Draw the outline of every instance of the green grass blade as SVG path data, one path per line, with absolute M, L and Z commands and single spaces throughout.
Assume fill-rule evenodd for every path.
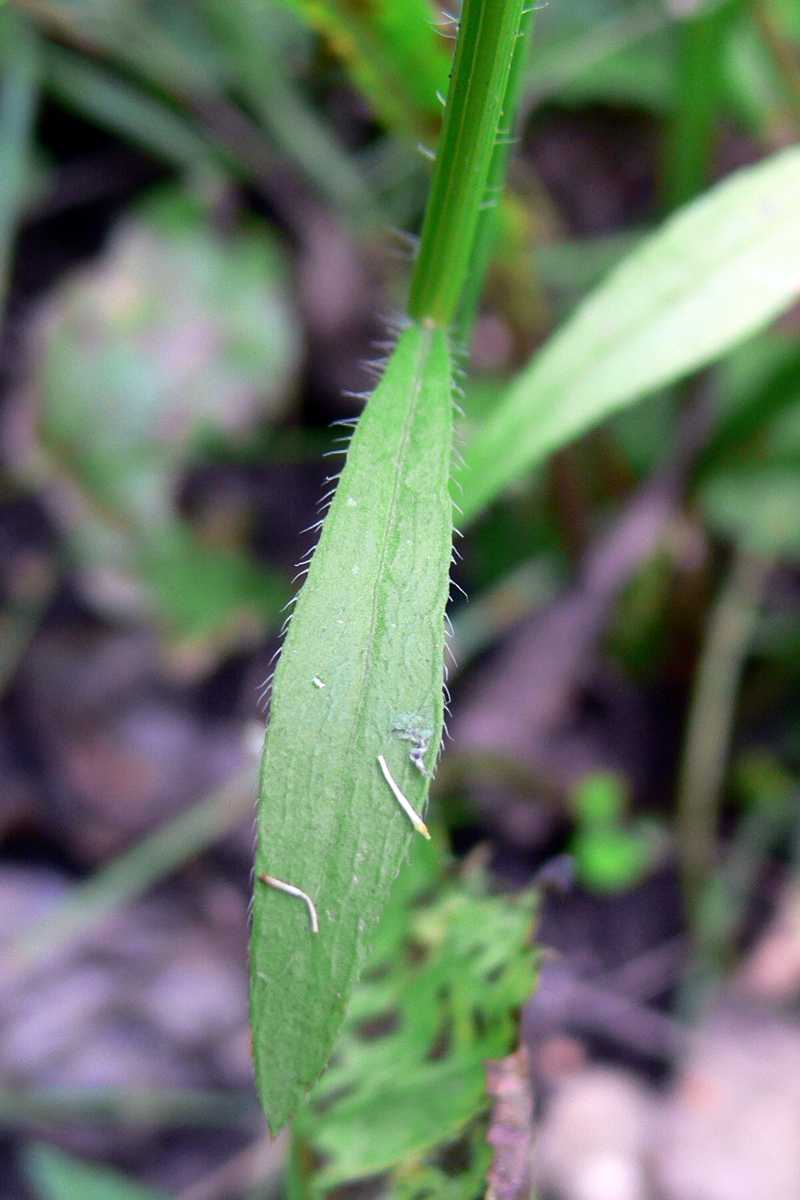
M 216 82 L 211 69 L 213 61 L 196 41 L 173 37 L 161 23 L 152 7 L 134 3 L 129 0 L 41 0 L 16 0 L 16 6 L 46 33 L 53 33 L 80 48 L 124 64 L 170 95 L 181 97 L 200 97 L 214 93 Z
M 229 88 L 255 115 L 271 141 L 288 160 L 295 162 L 321 197 L 360 229 L 378 219 L 369 185 L 352 155 L 347 153 L 330 125 L 316 111 L 294 79 L 295 46 L 300 34 L 304 42 L 309 37 L 292 13 L 274 5 L 232 4 L 227 0 L 199 0 L 209 40 L 221 56 Z
M 653 59 L 646 57 L 647 40 L 666 31 L 671 22 L 669 11 L 650 0 L 642 1 L 619 9 L 601 19 L 598 13 L 591 12 L 575 27 L 570 25 L 561 33 L 557 26 L 548 32 L 545 21 L 543 35 L 538 37 L 527 58 L 523 88 L 524 105 L 528 111 L 550 100 L 579 95 L 582 103 L 587 96 L 593 102 L 604 99 L 593 84 L 604 65 L 619 55 L 635 54 L 638 64 L 649 63 L 651 72 Z M 649 97 L 649 104 L 661 113 L 672 98 L 672 65 L 668 63 L 656 72 L 656 87 L 648 86 L 647 81 L 639 81 L 641 104 Z
M 443 717 L 444 618 L 452 540 L 452 510 L 448 492 L 452 433 L 450 362 L 445 333 L 413 325 L 404 332 L 360 421 L 305 584 L 300 593 L 276 673 L 263 764 L 256 875 L 266 873 L 306 892 L 319 916 L 319 934 L 313 933 L 307 902 L 257 881 L 251 946 L 253 1026 L 257 1084 L 272 1132 L 284 1125 L 324 1067 L 373 932 L 414 831 L 379 768 L 378 755 L 384 756 L 394 779 L 418 813 L 424 809 L 430 780 L 412 763 L 411 752 L 426 743 L 422 766 L 432 771 L 440 743 Z
M 584 303 L 508 389 L 506 395 L 467 448 L 461 477 L 463 518 L 470 519 L 549 454 L 623 406 L 710 363 L 748 335 L 767 325 L 800 295 L 800 148 L 793 147 L 754 167 L 741 170 L 676 215 L 636 249 Z
M 243 820 L 251 803 L 256 771 L 255 762 L 230 781 L 161 828 L 150 834 L 73 888 L 57 906 L 5 943 L 0 951 L 0 977 L 3 989 L 9 989 L 34 974 L 118 910 L 204 851 Z
M 700 11 L 693 19 L 676 22 L 678 83 L 674 107 L 667 120 L 663 172 L 663 197 L 668 208 L 676 208 L 700 194 L 712 180 L 715 167 L 715 144 L 720 123 L 725 111 L 725 56 L 727 49 L 727 36 L 738 6 L 723 3 Z
M 52 93 L 67 107 L 138 146 L 166 163 L 202 176 L 212 176 L 216 170 L 214 148 L 183 115 L 144 89 L 130 85 L 110 71 L 96 65 L 82 56 L 49 42 L 46 57 L 47 82 Z
M 38 97 L 39 70 L 37 37 L 27 22 L 10 10 L 0 11 L 0 314 L 3 307 L 8 286 L 12 252 L 31 148 Z
M 27 1174 L 40 1200 L 165 1200 L 164 1194 L 139 1184 L 112 1170 L 88 1163 L 43 1144 L 35 1144 L 27 1148 L 24 1160 Z

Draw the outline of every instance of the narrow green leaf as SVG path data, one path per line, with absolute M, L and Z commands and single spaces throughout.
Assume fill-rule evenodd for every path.
M 312 932 L 311 913 L 304 900 L 257 881 L 251 949 L 254 1043 L 258 1089 L 273 1132 L 284 1124 L 323 1069 L 378 920 L 414 831 L 379 767 L 378 756 L 384 757 L 393 778 L 418 813 L 424 809 L 430 781 L 411 757 L 423 747 L 420 766 L 432 771 L 440 743 L 443 714 L 444 617 L 451 550 L 452 516 L 448 490 L 452 431 L 450 364 L 445 333 L 413 324 L 404 332 L 361 419 L 293 617 L 276 673 L 263 764 L 256 876 L 266 873 L 306 893 L 319 916 L 319 934 Z
M 255 762 L 225 785 L 161 828 L 147 836 L 70 890 L 61 902 L 4 944 L 0 953 L 0 974 L 4 987 L 19 986 L 20 982 L 35 973 L 128 903 L 187 863 L 233 829 L 245 817 L 255 781 Z M 2 1092 L 0 1092 L 0 1124 L 3 1120 Z M 57 1096 L 50 1092 L 51 1099 L 57 1108 Z
M 33 128 L 38 102 L 39 83 L 38 38 L 26 20 L 8 9 L 0 15 L 0 312 L 4 304 L 9 280 L 12 253 L 32 144 Z
M 464 487 L 460 502 L 466 520 L 471 518 L 550 453 L 623 406 L 702 367 L 775 318 L 800 294 L 800 148 L 793 147 L 758 165 L 738 172 L 672 218 L 643 244 L 585 302 L 508 389 L 504 399 L 467 448 L 460 480 Z
M 723 3 L 703 7 L 691 19 L 676 22 L 678 84 L 673 109 L 667 121 L 663 167 L 663 198 L 669 208 L 675 208 L 699 195 L 713 178 L 716 134 L 726 106 L 724 59 L 731 22 L 739 7 Z
M 294 77 L 298 72 L 298 43 L 308 40 L 293 14 L 273 4 L 232 4 L 225 0 L 198 0 L 211 41 L 224 64 L 224 74 L 231 92 L 242 97 L 280 153 L 299 167 L 322 198 L 360 228 L 378 219 L 371 188 L 355 157 L 342 146 L 330 123 L 322 120 L 314 105 L 304 96 Z
M 114 1171 L 85 1162 L 43 1144 L 35 1144 L 27 1149 L 25 1156 L 26 1172 L 40 1200 L 164 1200 L 164 1194 L 139 1184 Z
M 527 111 L 548 101 L 572 103 L 625 102 L 662 112 L 669 108 L 674 96 L 676 72 L 669 46 L 665 45 L 671 20 L 668 10 L 649 0 L 614 9 L 606 17 L 588 8 L 564 22 L 557 20 L 553 9 L 544 14 L 535 44 L 528 56 L 524 88 L 524 101 Z
M 49 88 L 66 107 L 74 109 L 94 122 L 129 140 L 168 164 L 191 170 L 206 177 L 213 176 L 215 170 L 213 149 L 190 122 L 160 99 L 141 88 L 125 83 L 117 74 L 96 65 L 85 57 L 64 49 L 51 42 L 47 46 L 46 69 Z

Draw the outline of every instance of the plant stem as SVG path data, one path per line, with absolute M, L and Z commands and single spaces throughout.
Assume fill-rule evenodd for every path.
M 454 334 L 455 344 L 466 349 L 469 344 L 497 231 L 498 210 L 491 202 L 499 196 L 505 181 L 510 153 L 514 138 L 520 94 L 527 58 L 528 45 L 533 24 L 533 0 L 529 0 L 531 7 L 522 10 L 517 36 L 514 45 L 501 114 L 501 126 L 498 130 L 491 158 L 485 189 L 486 204 L 480 208 L 467 272 L 457 311 Z
M 764 586 L 772 565 L 771 561 L 742 546 L 735 553 L 729 575 L 712 611 L 706 638 L 697 669 L 689 716 L 677 797 L 677 834 L 685 897 L 690 922 L 696 931 L 701 898 L 714 865 L 717 819 L 720 793 L 728 754 L 739 682 L 754 630 Z
M 752 13 L 755 26 L 780 75 L 783 86 L 792 103 L 795 114 L 800 113 L 800 61 L 781 29 L 774 10 L 774 4 L 767 0 L 757 0 L 752 6 Z
M 496 195 L 486 195 L 499 129 L 505 127 L 504 106 L 509 75 L 527 0 L 464 0 L 450 88 L 444 115 L 443 127 L 407 310 L 413 318 L 437 325 L 450 325 L 455 317 L 469 269 L 482 208 L 496 204 Z

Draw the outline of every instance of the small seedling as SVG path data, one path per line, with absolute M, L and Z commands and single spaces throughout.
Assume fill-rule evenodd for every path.
M 625 891 L 640 882 L 652 865 L 657 847 L 657 837 L 654 829 L 644 826 L 633 827 L 626 821 L 627 795 L 625 782 L 616 773 L 598 771 L 579 781 L 573 793 L 573 807 L 576 830 L 571 848 L 575 861 L 579 880 L 589 889 L 603 893 Z

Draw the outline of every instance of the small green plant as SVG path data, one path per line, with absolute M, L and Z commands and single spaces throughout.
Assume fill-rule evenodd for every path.
M 580 781 L 574 789 L 572 804 L 576 829 L 571 848 L 575 861 L 579 881 L 592 890 L 609 893 L 626 890 L 642 880 L 652 865 L 656 846 L 655 830 L 648 827 L 631 827 L 626 820 L 627 797 L 624 783 L 619 776 L 611 772 L 596 772 Z
M 360 238 L 418 211 L 425 168 L 403 141 L 439 147 L 404 328 L 360 422 L 291 623 L 276 677 L 263 772 L 253 938 L 253 1019 L 259 1089 L 273 1129 L 297 1112 L 289 1180 L 292 1196 L 316 1195 L 373 1175 L 383 1195 L 472 1197 L 483 1191 L 487 1149 L 481 1133 L 486 1101 L 480 1058 L 511 1048 L 516 1010 L 532 984 L 528 896 L 502 903 L 432 867 L 419 893 L 419 865 L 437 850 L 418 838 L 408 814 L 423 816 L 443 728 L 444 623 L 454 519 L 465 526 L 539 469 L 548 455 L 608 416 L 712 363 L 786 309 L 800 293 L 800 150 L 787 149 L 732 177 L 679 211 L 653 234 L 603 247 L 582 242 L 560 247 L 581 259 L 584 291 L 598 250 L 620 263 L 510 383 L 492 384 L 470 422 L 453 422 L 453 364 L 462 367 L 495 232 L 517 252 L 516 279 L 529 275 L 530 223 L 496 218 L 519 90 L 532 105 L 543 99 L 634 100 L 668 125 L 663 198 L 670 209 L 691 200 L 711 181 L 713 136 L 733 112 L 766 149 L 787 144 L 797 92 L 792 48 L 800 33 L 793 5 L 699 4 L 680 22 L 651 4 L 609 5 L 607 15 L 568 0 L 543 12 L 535 55 L 524 56 L 527 12 L 518 0 L 464 0 L 454 67 L 425 0 L 289 0 L 284 4 L 197 0 L 10 0 L 0 13 L 0 300 L 7 280 L 13 235 L 43 169 L 35 145 L 36 111 L 45 95 L 179 170 L 196 195 L 241 178 L 262 189 L 291 229 L 293 216 L 271 185 L 275 162 L 285 165 Z M 796 451 L 791 440 L 796 378 L 762 382 L 720 431 L 703 466 L 697 499 L 709 527 L 770 561 L 798 554 Z M 278 589 L 197 546 L 170 513 L 170 538 L 156 538 L 142 565 L 161 614 L 190 634 L 253 603 L 272 612 Z M 626 825 L 619 782 L 595 776 L 576 795 L 576 853 L 583 882 L 605 891 L 630 886 L 649 862 L 647 841 Z M 355 152 L 319 103 L 317 67 L 342 62 L 385 128 Z M 118 1183 L 50 1158 L 48 1199 L 120 1193 Z M 734 686 L 726 699 L 704 838 L 700 875 L 708 875 Z M 169 488 L 176 464 L 158 461 L 139 496 L 151 504 Z M 107 455 L 102 477 L 82 480 L 102 501 L 124 478 Z M 142 556 L 128 524 L 110 537 L 116 557 Z M 737 925 L 727 895 L 718 939 L 728 951 Z M 442 1169 L 442 1154 L 455 1146 L 468 1166 L 457 1176 Z M 499 537 L 499 570 L 513 566 L 513 537 Z M 466 462 L 451 470 L 453 431 Z M 83 389 L 114 399 L 84 371 Z M 88 442 L 57 436 L 82 459 Z M 338 1036 L 334 1066 L 314 1085 Z M 708 705 L 699 705 L 696 726 L 708 732 Z M 295 15 L 325 40 L 326 56 Z
M 504 139 L 514 98 L 505 95 L 524 16 L 523 0 L 466 0 L 443 129 L 409 304 L 410 325 L 403 331 L 356 430 L 304 586 L 299 595 L 274 680 L 263 764 L 256 877 L 267 875 L 302 892 L 294 897 L 275 887 L 256 887 L 251 948 L 253 1024 L 257 1082 L 271 1129 L 278 1130 L 292 1114 L 325 1065 L 351 993 L 366 960 L 372 935 L 414 832 L 394 795 L 398 788 L 418 814 L 423 811 L 442 735 L 446 605 L 453 529 L 450 489 L 453 419 L 451 325 L 455 322 L 479 227 L 496 199 L 491 173 L 499 133 Z M 407 750 L 408 715 L 426 734 L 427 753 Z
M 33 363 L 14 404 L 14 472 L 26 487 L 36 486 L 66 533 L 84 595 L 105 615 L 124 620 L 153 619 L 174 663 L 197 674 L 235 646 L 260 637 L 266 621 L 277 625 L 290 589 L 278 573 L 254 562 L 229 541 L 219 545 L 177 512 L 178 496 L 187 467 L 202 459 L 209 440 L 232 446 L 245 444 L 265 420 L 279 421 L 290 407 L 298 370 L 300 341 L 279 253 L 261 228 L 220 236 L 203 207 L 172 187 L 164 190 L 117 226 L 100 260 L 64 281 L 41 311 L 34 339 Z
M 435 170 L 410 292 L 409 318 L 354 434 L 276 669 L 263 763 L 256 871 L 294 890 L 256 883 L 251 951 L 254 1045 L 259 1093 L 273 1131 L 289 1120 L 324 1067 L 414 829 L 394 798 L 398 788 L 418 815 L 423 812 L 441 738 L 443 719 L 444 617 L 451 552 L 452 363 L 463 349 L 477 302 L 520 76 L 512 61 L 522 45 L 526 13 L 518 0 L 465 0 Z M 457 479 L 463 519 L 470 520 L 549 453 L 598 420 L 643 394 L 699 368 L 778 314 L 800 291 L 800 152 L 795 148 L 736 176 L 675 217 L 636 250 L 578 311 L 497 402 L 475 434 Z M 417 758 L 395 731 L 410 715 L 431 734 Z

